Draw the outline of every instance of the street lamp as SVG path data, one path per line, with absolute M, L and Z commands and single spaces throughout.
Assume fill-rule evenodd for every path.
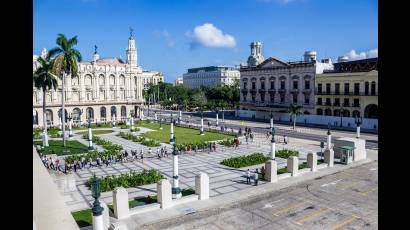
M 357 138 L 360 138 L 360 127 L 362 123 L 363 120 L 362 117 L 360 117 L 356 115 L 355 118 L 356 127 L 357 131 Z
M 323 149 L 324 147 L 324 142 L 322 141 L 321 140 L 320 144 L 322 159 L 323 161 L 324 159 Z
M 92 150 L 94 149 L 92 141 L 92 134 L 91 121 L 91 117 L 89 117 L 88 120 L 88 141 L 89 143 L 88 150 Z
M 271 132 L 272 137 L 271 142 L 271 160 L 275 160 L 275 156 L 276 146 L 274 135 L 275 137 L 275 129 L 272 125 Z
M 176 138 L 177 137 L 173 136 L 172 142 L 171 142 L 173 146 L 173 153 L 172 151 L 173 159 L 173 183 L 172 192 L 172 196 L 174 199 L 178 199 L 182 197 L 181 189 L 179 188 L 178 171 L 178 156 L 179 154 L 176 148 Z
M 218 115 L 219 117 L 219 112 L 217 108 L 216 113 L 216 127 L 218 127 L 219 123 L 219 118 Z
M 70 113 L 67 118 L 69 122 L 69 137 L 72 137 L 73 136 L 72 125 L 72 113 Z
M 331 148 L 331 138 L 330 125 L 328 126 L 327 137 L 327 149 L 330 150 Z
M 95 173 L 94 175 L 91 182 L 92 196 L 94 200 L 92 211 L 93 219 L 92 221 L 94 230 L 103 230 L 104 228 L 104 224 L 102 212 L 103 212 L 104 208 L 100 206 L 99 197 L 100 197 L 101 189 L 100 179 L 96 177 Z
M 203 112 L 201 108 L 201 124 L 200 131 L 200 135 L 204 135 L 203 119 Z
M 270 127 L 272 130 L 273 126 L 273 112 L 271 112 L 270 119 Z
M 343 108 L 340 108 L 340 127 L 342 127 L 342 119 L 343 115 L 342 117 L 344 110 Z
M 130 130 L 133 134 L 135 132 L 134 121 L 134 114 L 132 110 L 131 112 L 131 130 Z

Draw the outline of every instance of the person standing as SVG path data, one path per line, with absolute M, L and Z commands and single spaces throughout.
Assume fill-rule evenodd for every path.
M 246 173 L 247 184 L 250 184 L 251 182 L 251 173 L 249 169 L 248 169 Z
M 249 135 L 247 132 L 245 135 L 246 142 L 248 145 Z
M 251 131 L 250 133 L 250 138 L 252 143 L 253 143 L 254 135 Z
M 254 176 L 255 186 L 259 185 L 258 184 L 258 170 L 257 168 L 255 174 L 254 172 Z
M 214 141 L 213 145 L 213 149 L 215 153 L 216 151 L 216 143 Z

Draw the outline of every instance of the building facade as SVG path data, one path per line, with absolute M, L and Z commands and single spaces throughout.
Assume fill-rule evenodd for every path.
M 313 51 L 305 52 L 305 60 L 298 62 L 286 62 L 273 57 L 264 60 L 261 51 L 261 42 L 251 42 L 251 53 L 246 66 L 241 66 L 240 71 L 240 110 L 249 110 L 254 111 L 257 118 L 269 117 L 272 112 L 281 112 L 286 113 L 290 104 L 296 104 L 302 106 L 302 114 L 313 114 L 315 106 L 314 86 L 316 74 L 321 72 L 326 69 L 332 69 L 333 65 L 329 59 L 316 62 L 316 52 Z
M 176 86 L 179 85 L 183 85 L 183 77 L 179 77 L 174 81 L 174 85 Z
M 96 46 L 92 61 L 78 62 L 78 77 L 67 76 L 65 84 L 65 107 L 66 119 L 71 116 L 74 123 L 79 123 L 84 122 L 90 118 L 94 122 L 101 122 L 125 119 L 130 117 L 132 111 L 136 117 L 140 115 L 141 107 L 144 103 L 143 90 L 151 84 L 157 84 L 164 81 L 164 77 L 160 72 L 154 71 L 145 71 L 137 64 L 137 50 L 135 42 L 132 33 L 128 40 L 128 47 L 126 51 L 127 59 L 125 62 L 119 58 L 100 58 Z M 55 126 L 61 124 L 61 94 L 62 90 L 61 86 L 62 80 L 58 78 L 58 86 L 56 90 L 46 92 L 46 117 L 48 125 Z M 42 90 L 38 90 L 33 83 L 33 126 L 43 126 L 42 94 Z M 39 65 L 36 56 L 33 56 L 33 72 Z M 46 55 L 46 51 L 43 49 L 42 56 Z
M 239 70 L 233 67 L 219 66 L 210 66 L 206 67 L 194 68 L 188 69 L 187 73 L 183 74 L 183 85 L 187 87 L 192 89 L 194 88 L 198 88 L 202 86 L 213 87 L 227 85 L 232 85 L 235 81 L 240 79 L 240 74 Z
M 378 58 L 372 58 L 370 59 L 366 59 L 354 61 L 346 61 L 335 63 L 333 71 L 326 71 L 322 74 L 318 74 L 316 77 L 316 100 L 316 107 L 315 114 L 320 115 L 334 116 L 351 117 L 360 116 L 366 118 L 371 118 L 378 119 Z

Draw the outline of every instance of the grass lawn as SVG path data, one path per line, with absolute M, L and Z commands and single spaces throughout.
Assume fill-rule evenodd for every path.
M 110 133 L 114 132 L 111 130 L 92 130 L 92 134 L 94 135 L 98 135 Z M 77 132 L 76 134 L 82 135 L 84 134 L 88 134 L 88 130 L 86 131 Z
M 174 126 L 174 131 L 176 138 L 176 142 L 179 144 L 192 143 L 202 141 L 211 141 L 222 140 L 228 138 L 232 138 L 232 136 L 224 134 L 209 132 L 205 132 L 205 135 L 200 135 L 198 129 L 193 129 L 177 127 Z M 137 125 L 139 127 L 143 127 L 151 129 L 156 130 L 142 134 L 145 138 L 153 139 L 163 143 L 169 143 L 170 133 L 170 125 L 166 125 L 162 124 L 162 130 L 159 130 L 160 124 L 158 123 L 139 122 Z
M 49 140 L 49 146 L 45 148 L 43 153 L 47 155 L 48 154 L 54 154 L 52 153 L 59 155 L 65 155 L 63 152 L 64 148 L 63 147 L 63 141 L 61 140 Z M 88 146 L 86 146 L 75 140 L 67 140 L 66 143 L 66 147 L 65 149 L 70 151 L 71 152 L 67 154 L 77 154 L 84 153 L 88 152 Z M 33 144 L 42 146 L 42 141 L 34 141 Z

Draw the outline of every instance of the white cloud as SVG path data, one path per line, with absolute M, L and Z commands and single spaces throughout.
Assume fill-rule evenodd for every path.
M 232 48 L 236 46 L 236 42 L 235 38 L 231 35 L 227 34 L 225 34 L 219 29 L 212 24 L 210 23 L 205 23 L 205 24 L 198 26 L 195 27 L 193 33 L 186 33 L 186 35 L 192 38 L 192 47 L 195 47 L 195 45 L 201 45 L 206 47 L 215 48 L 224 48 L 222 47 Z
M 274 1 L 279 4 L 284 5 L 288 4 L 289 3 L 297 1 L 302 1 L 300 0 L 257 0 L 257 1 L 270 3 L 270 2 Z
M 168 47 L 175 47 L 176 42 L 175 41 L 170 34 L 166 29 L 162 30 L 161 32 L 157 31 L 154 33 L 158 36 L 164 38 L 166 42 Z
M 370 50 L 366 52 L 362 52 L 358 53 L 353 49 L 348 53 L 346 55 L 350 61 L 363 59 L 370 58 L 378 57 L 378 49 L 376 48 L 371 50 Z

